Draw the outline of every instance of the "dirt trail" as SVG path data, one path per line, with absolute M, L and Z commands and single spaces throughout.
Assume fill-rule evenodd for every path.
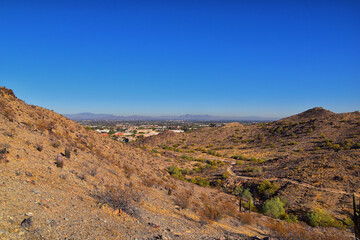
M 303 183 L 293 180 L 286 178 L 264 178 L 252 177 L 237 175 L 232 169 L 236 162 L 228 162 L 231 164 L 227 169 L 227 170 L 233 177 L 238 178 L 252 180 L 258 180 L 262 181 L 263 180 L 274 181 L 278 181 L 289 182 L 296 185 L 312 189 L 315 189 L 321 191 L 330 192 L 332 193 L 346 195 L 351 196 L 354 194 L 352 193 L 346 192 L 345 191 L 337 190 L 329 188 L 322 188 L 311 185 L 312 184 Z M 359 194 L 354 193 L 356 195 L 354 196 L 359 197 Z

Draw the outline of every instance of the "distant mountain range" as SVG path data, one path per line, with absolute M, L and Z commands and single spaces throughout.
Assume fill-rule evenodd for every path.
M 176 116 L 143 116 L 139 115 L 125 116 L 119 116 L 111 114 L 98 114 L 86 112 L 87 113 L 69 114 L 62 114 L 66 117 L 70 119 L 75 121 L 84 120 L 108 120 L 131 121 L 152 121 L 156 120 L 161 121 L 172 120 L 195 121 L 271 121 L 278 120 L 278 118 L 270 118 L 254 116 L 234 117 L 217 116 L 207 115 L 193 115 L 189 114 Z

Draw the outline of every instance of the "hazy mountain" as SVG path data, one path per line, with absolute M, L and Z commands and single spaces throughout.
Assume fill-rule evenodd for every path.
M 64 114 L 64 116 L 72 120 L 125 120 L 129 121 L 133 120 L 135 121 L 144 120 L 142 121 L 151 120 L 172 120 L 195 121 L 270 121 L 277 120 L 277 118 L 268 118 L 255 116 L 233 117 L 222 116 L 204 115 L 193 115 L 189 114 L 176 116 L 144 116 L 140 115 L 124 116 L 119 116 L 111 114 L 99 114 L 91 113 L 85 112 L 87 113 L 68 114 Z

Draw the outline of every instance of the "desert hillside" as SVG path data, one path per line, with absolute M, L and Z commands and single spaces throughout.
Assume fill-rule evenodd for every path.
M 359 138 L 359 113 L 338 115 L 330 113 L 320 119 L 299 115 L 278 122 L 249 126 L 233 123 L 221 128 L 209 128 L 190 133 L 180 134 L 165 133 L 158 137 L 146 139 L 136 147 L 117 142 L 90 130 L 52 111 L 40 107 L 29 105 L 15 96 L 12 90 L 0 87 L 0 239 L 256 239 L 269 238 L 296 239 L 337 239 L 341 236 L 349 238 L 352 234 L 350 228 L 312 228 L 306 225 L 277 219 L 263 215 L 255 207 L 251 213 L 238 211 L 238 197 L 231 191 L 236 185 L 255 186 L 252 177 L 273 178 L 287 178 L 321 188 L 337 189 L 344 192 L 359 191 L 359 150 L 357 145 Z M 287 196 L 294 193 L 293 188 L 299 188 L 298 195 L 287 200 L 292 204 L 299 200 L 299 206 L 307 207 L 309 203 L 305 197 L 313 201 L 315 192 L 320 205 L 326 204 L 334 209 L 337 203 L 342 200 L 337 215 L 343 217 L 349 214 L 349 201 L 344 195 L 304 188 L 284 182 L 276 194 Z M 190 167 L 198 163 L 197 168 L 203 167 L 203 160 L 195 161 L 201 155 L 209 159 L 214 167 L 193 173 L 198 182 L 185 181 L 169 170 L 170 166 Z M 219 172 L 227 169 L 230 175 L 219 182 L 217 186 L 203 186 L 199 183 L 202 172 L 216 182 Z M 262 169 L 261 175 L 245 169 L 253 168 L 255 164 Z M 329 204 L 325 193 L 335 197 Z M 267 161 L 252 161 L 251 157 Z M 323 170 L 322 178 L 315 175 Z M 234 159 L 241 154 L 245 159 Z M 324 154 L 325 160 L 319 164 Z M 249 176 L 245 180 L 239 176 Z M 289 144 L 295 140 L 298 144 Z M 300 211 L 295 208 L 290 211 Z
M 230 123 L 222 127 L 210 127 L 184 133 L 176 133 L 168 132 L 133 143 L 137 147 L 151 151 L 168 158 L 168 165 L 173 165 L 183 171 L 182 178 L 188 181 L 197 182 L 193 180 L 200 176 L 206 184 L 213 187 L 229 193 L 234 193 L 237 186 L 249 189 L 257 203 L 256 207 L 261 210 L 265 201 L 272 197 L 285 198 L 289 213 L 294 214 L 300 221 L 309 222 L 308 214 L 316 209 L 325 210 L 343 223 L 352 213 L 352 195 L 360 196 L 360 112 L 336 114 L 330 111 L 317 107 L 296 115 L 285 118 L 274 122 L 245 125 L 238 123 Z M 265 181 L 277 186 L 275 191 L 269 196 L 264 196 L 258 187 Z

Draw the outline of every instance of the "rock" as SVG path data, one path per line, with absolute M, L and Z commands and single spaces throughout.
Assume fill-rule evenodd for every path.
M 27 172 L 26 170 L 25 175 L 29 177 L 33 177 L 33 174 L 29 172 Z
M 25 230 L 29 230 L 30 229 L 32 225 L 32 221 L 31 217 L 24 219 L 21 223 L 21 228 L 22 226 Z
M 155 228 L 156 229 L 160 229 L 160 226 L 154 223 L 150 223 L 149 221 L 148 225 L 151 227 Z
M 32 188 L 32 192 L 36 194 L 40 194 L 41 192 L 37 190 L 33 189 Z
M 25 216 L 30 216 L 28 217 L 33 216 L 33 213 L 31 212 L 27 212 L 29 213 L 25 213 Z

